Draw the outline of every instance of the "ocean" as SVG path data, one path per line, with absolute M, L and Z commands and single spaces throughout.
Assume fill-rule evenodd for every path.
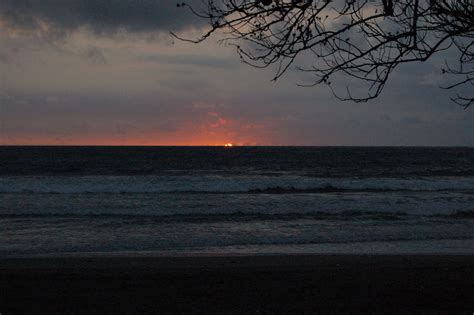
M 125 254 L 154 255 L 204 255 L 296 253 L 384 254 L 396 253 L 428 254 L 474 254 L 474 148 L 368 147 L 26 147 L 2 146 L 0 152 L 0 256 L 68 255 L 121 255 Z

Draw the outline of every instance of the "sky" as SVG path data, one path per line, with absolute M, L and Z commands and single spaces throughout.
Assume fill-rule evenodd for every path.
M 0 144 L 7 145 L 222 145 L 229 142 L 238 145 L 299 145 L 474 146 L 474 108 L 465 110 L 451 102 L 452 93 L 439 89 L 442 79 L 440 66 L 444 57 L 439 55 L 425 63 L 413 64 L 396 69 L 381 96 L 366 103 L 340 102 L 325 85 L 308 88 L 296 86 L 307 82 L 308 76 L 293 69 L 276 82 L 272 81 L 276 69 L 257 69 L 241 63 L 233 46 L 218 43 L 219 33 L 199 45 L 173 39 L 168 32 L 172 31 L 184 37 L 197 38 L 207 29 L 206 23 L 169 0 L 0 0 Z M 339 85 L 345 84 L 345 78 L 340 78 Z

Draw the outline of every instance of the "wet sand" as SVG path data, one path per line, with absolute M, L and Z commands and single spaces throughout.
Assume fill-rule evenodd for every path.
M 349 313 L 459 313 L 472 314 L 474 310 L 474 256 L 378 255 L 371 256 L 341 255 L 283 255 L 277 256 L 197 257 L 78 257 L 34 258 L 0 258 L 0 311 L 1 315 L 18 314 L 75 314 L 200 313 L 204 314 L 215 313 Z

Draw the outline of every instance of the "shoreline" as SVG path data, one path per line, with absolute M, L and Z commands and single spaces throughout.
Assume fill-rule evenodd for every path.
M 474 308 L 474 255 L 375 255 L 293 254 L 289 255 L 174 256 L 115 256 L 0 258 L 0 312 L 6 314 L 29 313 L 155 313 L 253 313 L 378 312 L 389 313 L 426 311 L 467 313 L 471 315 Z

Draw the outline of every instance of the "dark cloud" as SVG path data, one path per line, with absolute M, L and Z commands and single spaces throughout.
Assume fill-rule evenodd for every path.
M 104 55 L 100 49 L 94 46 L 90 46 L 85 50 L 83 54 L 87 61 L 91 63 L 92 64 L 101 65 L 99 64 L 104 64 L 108 63 Z
M 195 17 L 185 8 L 178 8 L 174 0 L 38 0 L 0 0 L 0 19 L 7 28 L 19 29 L 29 31 L 43 30 L 55 35 L 59 35 L 85 27 L 98 35 L 108 35 L 120 32 L 151 32 L 175 30 L 180 30 L 203 23 L 201 19 Z

